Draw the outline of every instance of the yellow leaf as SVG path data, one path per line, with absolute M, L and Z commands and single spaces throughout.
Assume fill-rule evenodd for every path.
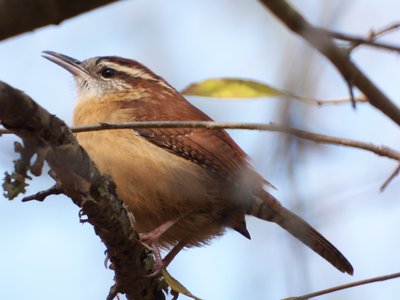
M 174 278 L 164 269 L 161 270 L 162 274 L 166 282 L 171 288 L 172 290 L 176 292 L 187 296 L 192 298 L 196 300 L 201 300 L 201 299 L 195 296 L 186 288 L 179 282 Z
M 329 104 L 336 104 L 354 102 L 368 102 L 365 96 L 361 95 L 352 99 L 346 99 L 320 100 L 296 95 L 289 92 L 277 89 L 266 84 L 255 81 L 233 78 L 214 78 L 191 84 L 180 92 L 184 95 L 189 96 L 199 96 L 217 98 L 243 98 L 255 98 L 281 96 L 297 100 L 317 106 Z
M 271 97 L 281 95 L 285 95 L 286 93 L 270 86 L 266 84 L 250 80 L 237 79 L 231 78 L 217 78 L 213 79 L 209 79 L 196 83 L 190 85 L 182 91 L 182 94 L 189 96 L 200 96 L 220 98 L 246 98 L 267 97 Z

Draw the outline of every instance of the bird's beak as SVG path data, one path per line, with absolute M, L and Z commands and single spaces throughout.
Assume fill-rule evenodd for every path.
M 87 70 L 82 66 L 82 62 L 76 59 L 56 52 L 50 51 L 43 51 L 41 56 L 57 64 L 65 69 L 71 73 L 75 76 L 80 77 L 84 77 L 91 76 Z

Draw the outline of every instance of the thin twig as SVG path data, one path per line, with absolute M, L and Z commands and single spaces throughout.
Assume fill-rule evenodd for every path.
M 230 129 L 253 130 L 287 133 L 303 139 L 310 140 L 318 143 L 331 144 L 356 148 L 372 152 L 378 155 L 387 157 L 395 160 L 400 161 L 400 152 L 385 146 L 379 146 L 369 143 L 343 138 L 319 134 L 271 123 L 267 124 L 261 123 L 220 122 L 206 121 L 151 121 L 147 122 L 136 122 L 114 123 L 105 123 L 75 127 L 71 128 L 74 133 L 104 130 L 123 129 L 152 128 L 197 128 L 220 129 Z
M 297 137 L 319 143 L 330 144 L 355 148 L 372 152 L 380 156 L 388 157 L 397 161 L 400 161 L 400 152 L 397 151 L 386 146 L 380 146 L 360 141 L 337 137 L 314 133 L 307 131 L 294 128 L 288 127 L 273 123 L 266 124 L 262 123 L 223 122 L 203 121 L 148 121 L 146 122 L 135 122 L 113 123 L 104 123 L 74 127 L 70 128 L 72 132 L 77 133 L 106 130 L 125 129 L 152 128 L 197 128 L 220 129 L 258 130 L 263 131 L 279 132 L 293 135 Z
M 385 181 L 382 185 L 380 189 L 381 192 L 383 192 L 389 184 L 400 172 L 400 163 L 396 168 L 391 174 Z
M 367 45 L 369 46 L 383 49 L 398 52 L 400 52 L 400 46 L 387 43 L 379 42 L 375 41 L 373 37 L 372 39 L 353 35 L 342 33 L 332 31 L 324 29 L 320 29 L 328 35 L 333 38 L 342 40 L 350 42 L 356 45 L 356 46 L 361 45 Z
M 391 32 L 399 29 L 400 27 L 400 22 L 396 22 L 389 24 L 379 29 L 371 29 L 369 33 L 368 34 L 368 39 L 372 40 L 376 38 L 381 37 L 386 34 L 391 33 Z
M 112 300 L 116 298 L 116 297 L 120 298 L 118 297 L 119 291 L 116 283 L 115 285 L 113 285 L 110 289 L 109 294 L 107 296 L 106 300 Z
M 320 106 L 327 105 L 334 105 L 346 103 L 353 103 L 351 104 L 360 103 L 364 103 L 368 102 L 368 99 L 363 95 L 356 97 L 355 98 L 353 93 L 353 98 L 334 99 L 322 100 L 299 96 L 288 93 L 287 93 L 282 96 L 287 96 L 292 98 L 296 100 L 299 100 L 303 102 L 308 104 Z
M 366 37 L 366 40 L 375 42 L 376 39 L 381 37 L 385 34 L 398 29 L 400 25 L 400 23 L 395 23 L 386 26 L 380 29 L 376 30 L 370 30 Z M 350 55 L 351 52 L 358 47 L 364 44 L 362 43 L 358 43 L 352 42 L 352 46 L 348 48 L 348 54 Z
M 376 282 L 380 281 L 384 281 L 397 278 L 400 277 L 400 273 L 393 273 L 395 274 L 386 275 L 372 278 L 354 282 L 334 287 L 319 291 L 311 293 L 296 297 L 291 297 L 283 299 L 284 300 L 303 300 L 316 297 L 323 295 L 350 288 L 358 286 Z
M 356 109 L 356 99 L 354 95 L 353 84 L 354 83 L 350 80 L 345 81 L 347 82 L 348 90 L 350 95 L 350 99 L 352 106 L 353 109 Z
M 24 202 L 33 201 L 31 200 L 44 201 L 48 196 L 53 195 L 58 195 L 62 193 L 62 191 L 58 185 L 56 184 L 50 188 L 42 191 L 40 191 L 34 194 L 29 196 L 23 197 L 21 201 Z

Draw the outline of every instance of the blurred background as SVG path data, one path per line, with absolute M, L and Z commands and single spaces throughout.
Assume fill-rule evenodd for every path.
M 400 225 L 399 177 L 381 194 L 379 188 L 396 166 L 395 162 L 364 151 L 316 144 L 277 133 L 232 130 L 231 134 L 240 146 L 249 154 L 256 169 L 278 189 L 272 193 L 285 205 L 305 218 L 343 252 L 356 269 L 353 277 L 341 273 L 277 226 L 251 218 L 246 221 L 253 240 L 247 240 L 235 232 L 230 231 L 207 247 L 183 251 L 171 264 L 168 270 L 194 294 L 203 299 L 280 299 L 362 279 L 400 271 L 398 229 Z M 42 50 L 53 50 L 80 59 L 103 55 L 118 55 L 138 60 L 163 77 L 177 89 L 182 89 L 190 83 L 213 77 L 234 77 L 258 80 L 300 95 L 323 99 L 348 98 L 348 89 L 341 77 L 329 63 L 300 38 L 292 34 L 256 0 L 138 0 L 119 2 L 65 21 L 60 26 L 50 26 L 0 42 L 0 79 L 24 91 L 49 111 L 70 124 L 74 102 L 74 84 L 70 74 L 39 56 Z M 49 197 L 44 203 L 9 201 L 0 196 L 0 299 L 104 299 L 113 283 L 113 272 L 104 268 L 104 247 L 90 225 L 79 223 L 78 208 L 65 196 Z M 400 134 L 396 125 L 381 113 L 366 104 L 360 104 L 355 111 L 349 104 L 317 107 L 281 98 L 250 100 L 223 100 L 189 97 L 190 101 L 217 121 L 276 122 L 315 132 L 355 139 L 400 149 Z M 364 35 L 369 31 L 399 20 L 400 2 L 390 0 L 372 1 L 292 0 L 293 4 L 313 23 L 341 32 Z M 400 106 L 400 65 L 398 54 L 361 46 L 353 52 L 352 59 Z M 394 280 L 351 289 L 326 296 L 320 299 L 395 299 L 400 293 L 400 280 Z M 17 156 L 13 149 L 13 136 L 1 136 L 0 141 L 0 174 L 12 170 L 12 162 Z M 31 180 L 28 195 L 49 187 L 53 184 L 48 175 Z M 382 40 L 400 44 L 400 33 L 386 35 Z

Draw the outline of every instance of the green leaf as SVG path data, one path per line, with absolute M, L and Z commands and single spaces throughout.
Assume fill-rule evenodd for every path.
M 271 97 L 288 94 L 266 84 L 250 80 L 237 79 L 233 78 L 215 78 L 213 79 L 209 79 L 196 83 L 190 85 L 182 91 L 182 94 L 189 96 L 200 96 L 220 98 L 246 98 L 267 97 Z
M 193 295 L 190 291 L 174 278 L 164 269 L 161 270 L 162 274 L 166 282 L 171 288 L 175 293 L 175 294 L 178 293 L 185 295 L 192 298 L 193 299 L 197 300 L 201 300 L 201 299 Z

